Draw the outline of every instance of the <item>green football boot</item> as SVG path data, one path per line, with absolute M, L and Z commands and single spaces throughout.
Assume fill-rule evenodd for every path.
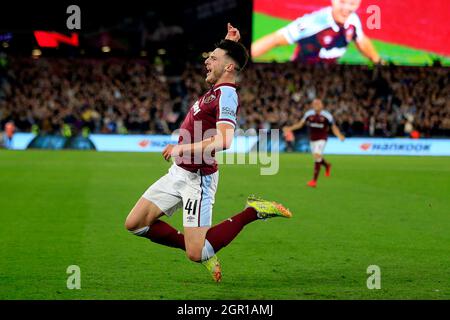
M 273 201 L 264 200 L 260 198 L 256 197 L 252 195 L 247 198 L 246 208 L 250 207 L 254 208 L 257 212 L 258 218 L 262 219 L 266 219 L 276 217 L 292 218 L 292 214 L 289 209 L 285 208 L 283 205 Z
M 213 256 L 207 260 L 203 261 L 202 263 L 210 273 L 212 277 L 215 282 L 220 282 L 222 278 L 222 274 L 221 267 L 220 263 L 217 257 L 217 255 Z

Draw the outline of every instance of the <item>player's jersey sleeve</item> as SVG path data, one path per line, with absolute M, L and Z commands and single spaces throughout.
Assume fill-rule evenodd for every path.
M 302 118 L 302 121 L 306 121 L 308 117 L 314 114 L 314 111 L 313 110 L 309 110 L 306 112 L 305 113 Z
M 327 111 L 323 111 L 322 110 L 321 115 L 325 117 L 331 126 L 334 122 L 334 119 L 331 113 Z
M 347 23 L 352 25 L 355 26 L 355 37 L 354 39 L 358 42 L 364 38 L 364 34 L 361 21 L 360 20 L 360 19 L 356 13 L 354 13 L 348 18 L 348 22 Z
M 216 125 L 220 123 L 226 123 L 230 124 L 234 127 L 236 126 L 237 118 L 237 114 L 239 105 L 238 98 L 235 88 L 224 86 L 220 88 L 220 95 L 218 104 L 217 117 Z
M 329 27 L 327 17 L 328 12 L 332 8 L 326 8 L 303 16 L 298 18 L 283 28 L 279 29 L 277 32 L 282 34 L 290 45 L 298 41 L 309 37 Z

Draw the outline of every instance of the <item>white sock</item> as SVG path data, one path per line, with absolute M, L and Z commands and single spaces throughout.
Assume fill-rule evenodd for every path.
M 132 233 L 137 236 L 145 236 L 146 232 L 147 233 L 150 228 L 151 227 L 148 226 L 134 230 L 130 231 Z
M 205 243 L 203 248 L 202 251 L 202 256 L 201 260 L 204 261 L 205 261 L 209 259 L 214 256 L 215 252 L 212 246 L 208 240 L 206 239 L 205 238 Z

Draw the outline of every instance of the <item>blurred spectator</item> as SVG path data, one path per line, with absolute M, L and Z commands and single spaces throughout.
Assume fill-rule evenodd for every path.
M 12 140 L 16 129 L 13 121 L 8 121 L 5 125 L 3 138 L 4 142 L 4 145 L 6 149 L 10 149 L 12 146 Z
M 287 152 L 291 152 L 294 151 L 295 143 L 295 137 L 293 132 L 292 131 L 288 131 L 284 133 L 284 137 L 286 144 L 286 150 Z

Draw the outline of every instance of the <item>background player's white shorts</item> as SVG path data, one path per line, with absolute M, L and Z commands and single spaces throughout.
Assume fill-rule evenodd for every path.
M 310 141 L 310 145 L 311 151 L 314 155 L 314 153 L 322 155 L 327 141 L 325 140 L 317 140 L 315 141 Z
M 198 227 L 211 226 L 212 222 L 212 211 L 219 178 L 218 171 L 210 175 L 203 176 L 199 173 L 193 173 L 173 164 L 170 168 L 167 174 L 162 177 L 147 189 L 143 195 L 144 198 L 152 202 L 157 206 L 168 216 L 172 216 L 177 209 L 183 208 L 183 223 L 184 227 Z

